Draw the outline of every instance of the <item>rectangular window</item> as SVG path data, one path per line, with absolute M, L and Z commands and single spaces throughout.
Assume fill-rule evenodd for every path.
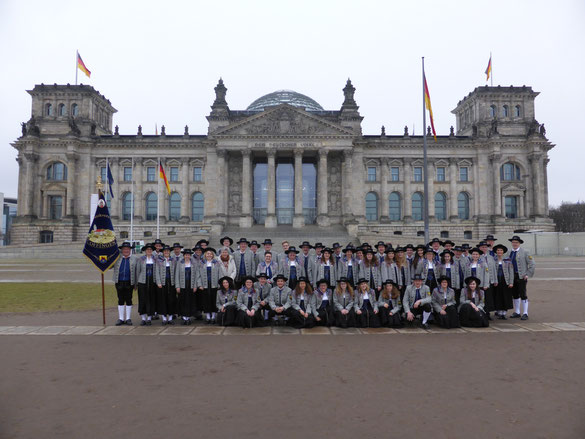
M 150 167 L 147 167 L 147 181 L 149 182 L 153 182 L 155 181 L 156 173 L 156 167 L 152 166 L 148 166 Z
M 441 231 L 440 233 L 440 237 L 443 238 L 449 238 L 449 231 Z
M 440 182 L 444 182 L 445 180 L 445 167 L 437 167 L 436 172 L 436 180 Z
M 472 231 L 464 231 L 464 239 L 468 240 L 473 239 L 473 235 Z
M 196 182 L 201 182 L 202 180 L 202 167 L 194 167 L 193 170 L 193 181 Z
M 518 218 L 518 201 L 517 203 L 518 198 L 515 196 L 506 196 L 505 199 L 505 206 L 506 218 L 508 218 L 513 219 Z
M 107 168 L 104 166 L 100 168 L 100 175 L 102 182 L 103 184 L 104 182 L 104 185 L 107 180 Z
M 170 167 L 170 181 L 173 182 L 178 182 L 179 180 L 179 168 L 177 167 Z
M 461 182 L 465 182 L 469 181 L 468 178 L 468 167 L 461 167 L 460 170 L 460 180 Z
M 368 167 L 367 170 L 367 181 L 371 182 L 375 182 L 376 180 L 376 167 Z
M 391 167 L 391 181 L 396 182 L 400 181 L 400 176 L 399 167 Z
M 414 181 L 417 182 L 422 182 L 423 180 L 423 171 L 422 167 L 414 167 Z
M 62 218 L 62 210 L 63 200 L 61 196 L 49 196 L 49 218 L 53 220 Z
M 124 167 L 124 181 L 127 182 L 131 182 L 132 180 L 132 167 Z

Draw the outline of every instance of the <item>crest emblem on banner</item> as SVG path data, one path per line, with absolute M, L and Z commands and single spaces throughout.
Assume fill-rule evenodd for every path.
M 114 265 L 118 258 L 120 253 L 118 248 L 113 226 L 107 205 L 102 192 L 100 190 L 99 199 L 94 218 L 88 233 L 83 251 L 83 253 L 94 265 L 99 270 L 104 273 Z

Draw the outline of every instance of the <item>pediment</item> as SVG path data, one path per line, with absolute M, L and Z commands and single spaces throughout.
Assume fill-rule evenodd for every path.
M 522 192 L 526 190 L 525 186 L 519 183 L 509 183 L 502 186 L 502 191 L 511 192 Z
M 235 136 L 251 137 L 266 136 L 276 137 L 283 136 L 331 136 L 340 137 L 354 136 L 352 130 L 330 122 L 320 117 L 298 108 L 286 104 L 282 104 L 217 130 L 211 135 L 228 137 Z

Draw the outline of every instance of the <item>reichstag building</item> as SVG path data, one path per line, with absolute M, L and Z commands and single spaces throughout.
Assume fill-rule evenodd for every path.
M 107 158 L 116 183 L 110 209 L 117 232 L 127 237 L 133 211 L 134 239 L 148 239 L 156 233 L 158 171 L 156 162 L 160 156 L 172 191 L 160 190 L 160 237 L 206 232 L 217 235 L 227 228 L 274 227 L 344 227 L 350 236 L 365 237 L 375 233 L 389 241 L 394 234 L 414 243 L 423 231 L 423 137 L 410 135 L 406 126 L 399 134 L 363 134 L 354 87 L 349 80 L 343 89 L 343 103 L 338 110 L 325 110 L 315 100 L 294 91 L 282 90 L 260 97 L 243 110 L 231 110 L 226 99 L 227 89 L 221 79 L 215 88 L 215 98 L 208 116 L 208 134 L 168 133 L 163 126 L 159 135 L 143 135 L 141 127 L 133 135 L 121 134 L 113 122 L 114 108 L 109 100 L 89 85 L 37 85 L 28 92 L 32 98 L 31 120 L 22 124 L 22 135 L 11 145 L 19 151 L 18 212 L 12 228 L 12 243 L 67 242 L 85 239 L 89 222 L 90 198 L 100 174 L 105 181 Z M 537 93 L 530 87 L 482 87 L 471 92 L 454 106 L 456 125 L 448 134 L 428 138 L 429 174 L 429 210 L 431 235 L 460 240 L 479 239 L 488 233 L 507 234 L 522 230 L 554 230 L 554 225 L 548 216 L 547 168 L 549 151 L 554 145 L 547 140 L 544 126 L 536 122 L 534 104 Z

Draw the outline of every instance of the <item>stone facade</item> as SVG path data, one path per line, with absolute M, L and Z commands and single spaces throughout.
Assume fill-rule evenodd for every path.
M 16 245 L 50 240 L 61 242 L 84 239 L 89 224 L 90 194 L 95 192 L 95 182 L 108 161 L 115 181 L 110 210 L 116 229 L 127 234 L 130 224 L 131 193 L 135 194 L 133 213 L 135 239 L 153 236 L 156 229 L 156 197 L 160 191 L 159 217 L 161 237 L 207 232 L 218 234 L 226 227 L 249 227 L 258 222 L 268 229 L 287 223 L 298 229 L 312 222 L 323 228 L 337 223 L 346 227 L 350 235 L 371 239 L 396 235 L 414 239 L 422 233 L 423 136 L 399 135 L 364 135 L 351 81 L 343 88 L 344 100 L 340 110 L 323 110 L 314 100 L 293 92 L 276 92 L 259 99 L 246 110 L 230 110 L 226 98 L 227 88 L 219 81 L 206 135 L 181 134 L 167 135 L 163 126 L 160 135 L 143 135 L 140 127 L 135 135 L 122 135 L 111 126 L 115 107 L 98 92 L 88 85 L 38 85 L 29 92 L 32 97 L 32 117 L 23 127 L 23 135 L 11 145 L 19 151 L 18 213 L 12 228 L 12 242 Z M 509 233 L 528 229 L 553 230 L 554 226 L 548 215 L 547 167 L 549 150 L 554 146 L 546 139 L 544 127 L 535 120 L 534 101 L 538 94 L 529 87 L 477 87 L 453 109 L 457 122 L 450 134 L 428 138 L 430 235 L 462 240 L 476 240 L 488 233 Z M 172 196 L 159 189 L 157 167 L 159 158 L 170 181 Z

